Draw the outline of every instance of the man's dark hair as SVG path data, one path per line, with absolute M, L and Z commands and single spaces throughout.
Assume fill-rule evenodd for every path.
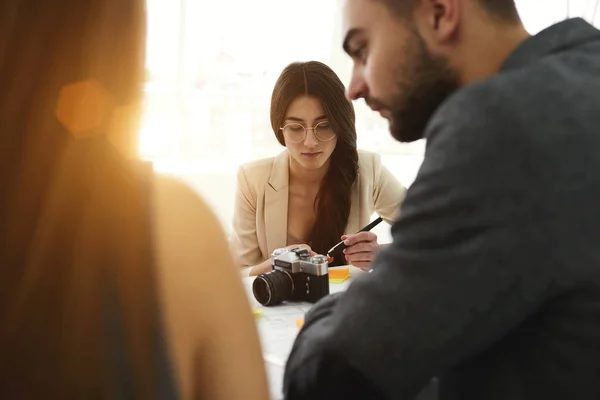
M 515 0 L 477 0 L 486 11 L 493 17 L 501 21 L 510 22 L 518 21 L 519 17 L 517 9 L 515 4 Z M 394 13 L 405 16 L 411 15 L 413 10 L 418 6 L 420 0 L 379 0 L 386 4 Z

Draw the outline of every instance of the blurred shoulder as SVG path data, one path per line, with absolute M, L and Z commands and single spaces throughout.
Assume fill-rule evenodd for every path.
M 157 239 L 170 241 L 176 237 L 178 241 L 173 244 L 180 248 L 189 244 L 191 248 L 181 250 L 189 250 L 189 255 L 198 254 L 199 248 L 205 243 L 210 246 L 217 245 L 225 236 L 219 221 L 215 214 L 204 200 L 189 186 L 176 178 L 154 173 L 152 177 L 152 206 L 154 227 Z
M 157 294 L 169 344 L 169 350 L 178 373 L 183 393 L 191 395 L 197 375 L 197 353 L 209 340 L 211 329 L 223 323 L 210 307 L 202 307 L 221 295 L 225 299 L 234 296 L 239 296 L 240 289 L 236 286 L 238 270 L 234 266 L 224 231 L 218 219 L 205 201 L 193 190 L 182 182 L 174 178 L 153 173 L 151 180 L 152 184 L 151 218 Z
M 164 283 L 165 290 L 177 293 L 176 297 L 182 301 L 199 301 L 209 292 L 206 286 L 237 277 L 225 232 L 218 218 L 205 201 L 193 190 L 182 182 L 170 177 L 154 174 L 152 220 L 155 258 L 159 277 Z

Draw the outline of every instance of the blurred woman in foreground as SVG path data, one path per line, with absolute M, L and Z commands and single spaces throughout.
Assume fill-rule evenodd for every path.
M 148 399 L 159 398 L 262 399 L 268 397 L 259 343 L 250 309 L 218 221 L 201 200 L 184 185 L 153 174 L 151 169 L 122 155 L 132 152 L 144 77 L 145 13 L 143 0 L 0 0 L 0 237 L 0 397 L 7 399 L 57 398 L 68 399 Z

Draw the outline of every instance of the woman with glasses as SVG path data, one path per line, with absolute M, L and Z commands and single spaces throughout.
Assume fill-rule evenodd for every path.
M 352 103 L 346 98 L 344 85 L 333 71 L 323 63 L 313 61 L 304 63 L 293 63 L 286 67 L 279 77 L 272 94 L 270 118 L 275 137 L 286 149 L 276 157 L 258 160 L 241 166 L 238 171 L 232 240 L 232 247 L 240 266 L 251 276 L 271 270 L 270 255 L 277 248 L 300 245 L 320 254 L 326 254 L 331 247 L 368 224 L 373 214 L 377 213 L 389 223 L 396 219 L 406 190 L 382 164 L 378 155 L 357 150 L 354 109 Z M 363 269 L 369 269 L 378 247 L 376 234 L 370 233 L 362 238 L 360 242 L 346 249 L 345 260 L 335 259 L 334 264 L 351 264 Z

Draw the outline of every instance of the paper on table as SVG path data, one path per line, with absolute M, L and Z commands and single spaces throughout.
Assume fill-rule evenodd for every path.
M 268 355 L 266 361 L 276 365 L 285 362 L 291 350 L 298 331 L 296 320 L 304 317 L 305 313 L 310 309 L 311 304 L 297 303 L 285 303 L 280 306 L 269 307 L 264 309 L 261 318 L 256 318 L 257 326 L 259 332 L 263 355 Z
M 268 354 L 264 354 L 262 359 L 266 362 L 275 366 L 281 367 L 285 367 L 285 360 L 282 358 L 274 355 Z

